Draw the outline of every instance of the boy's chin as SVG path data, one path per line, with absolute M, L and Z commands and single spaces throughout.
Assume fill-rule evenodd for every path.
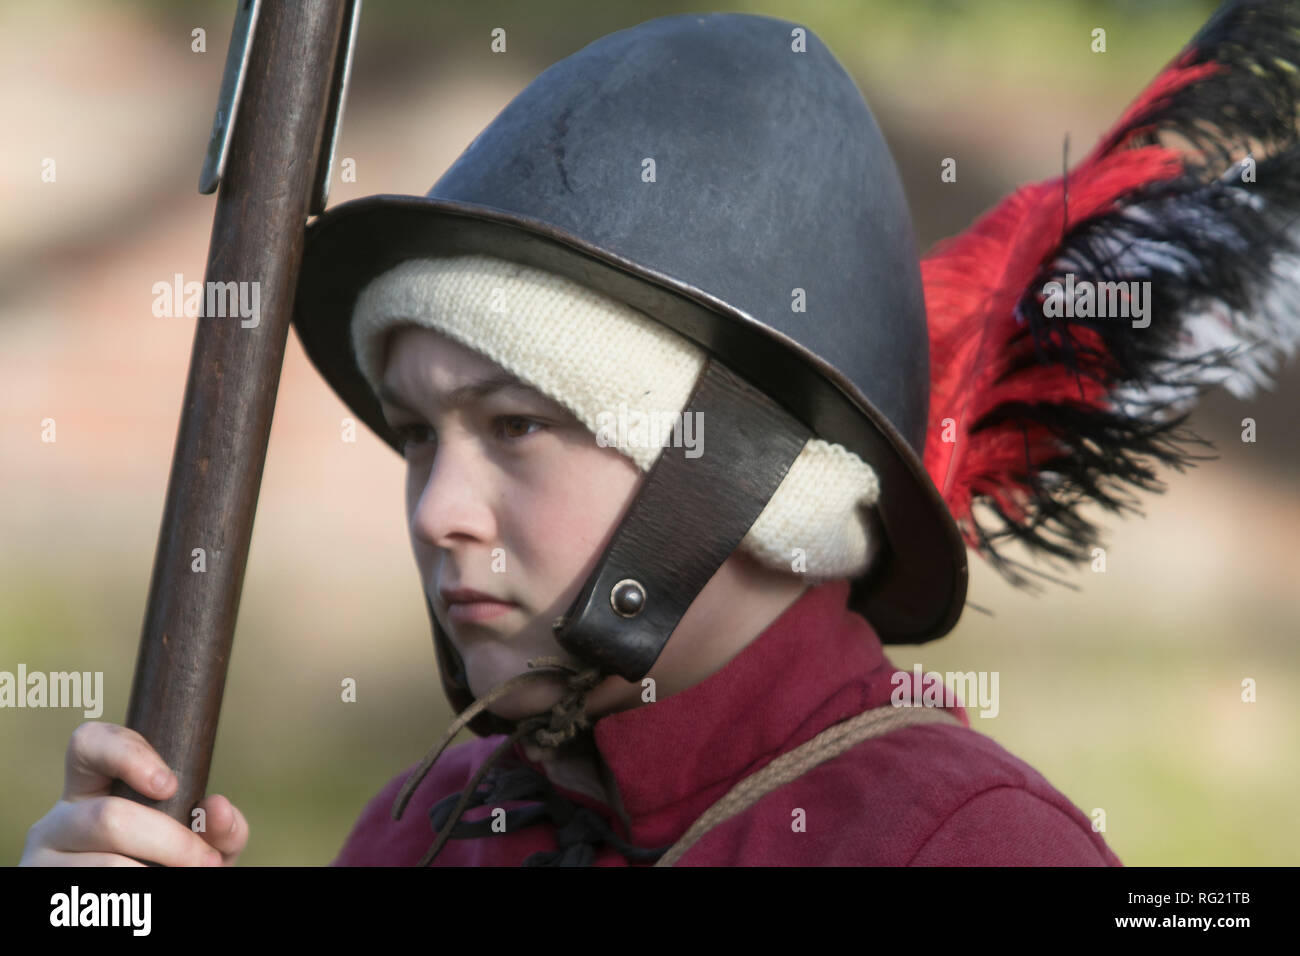
M 493 702 L 488 708 L 493 713 L 506 720 L 518 720 L 547 712 L 559 701 L 563 693 L 563 689 L 557 678 L 556 680 L 540 680 L 534 684 L 516 689 Z
M 526 662 L 535 658 L 556 657 L 569 662 L 572 657 L 552 642 L 534 641 L 532 647 L 500 640 L 484 640 L 459 648 L 475 699 L 479 699 L 510 679 L 526 674 L 537 674 Z M 564 693 L 565 679 L 561 674 L 539 675 L 490 703 L 487 709 L 501 718 L 514 720 L 548 712 Z
M 562 675 L 535 677 L 493 701 L 487 709 L 498 716 L 508 720 L 515 720 L 547 712 L 563 695 L 564 681 Z M 515 677 L 534 672 L 527 664 L 503 655 L 506 659 L 492 659 L 498 655 L 488 654 L 467 662 L 471 688 L 476 699 L 486 695 L 498 686 Z

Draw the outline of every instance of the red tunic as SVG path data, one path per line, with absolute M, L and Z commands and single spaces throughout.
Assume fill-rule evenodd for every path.
M 936 723 L 908 727 L 860 743 L 765 796 L 749 809 L 717 826 L 690 849 L 677 865 L 1122 865 L 1088 818 L 1035 770 L 975 729 L 962 707 L 951 707 L 964 726 Z M 643 848 L 669 845 L 736 782 L 829 727 L 870 708 L 890 705 L 896 671 L 867 621 L 846 607 L 849 585 L 844 579 L 809 589 L 723 669 L 682 692 L 594 721 L 595 744 L 612 772 L 632 826 L 630 834 L 614 811 L 582 792 L 556 787 L 572 804 L 596 810 L 624 840 Z M 389 811 L 410 767 L 370 800 L 333 865 L 414 865 L 435 839 L 427 809 L 447 795 L 459 792 L 503 737 L 498 736 L 466 742 L 446 751 L 415 793 L 401 821 L 392 822 Z M 510 832 L 448 841 L 433 865 L 519 865 L 532 853 L 556 849 L 555 824 L 545 818 Z M 605 844 L 597 853 L 595 865 L 630 865 L 618 850 Z M 491 806 L 466 812 L 464 820 L 489 818 Z M 541 771 L 516 744 L 514 756 Z

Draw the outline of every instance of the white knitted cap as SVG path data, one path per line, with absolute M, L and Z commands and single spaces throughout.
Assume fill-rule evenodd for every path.
M 646 472 L 674 435 L 660 427 L 675 417 L 682 429 L 676 439 L 691 451 L 691 423 L 680 416 L 706 360 L 706 351 L 641 312 L 566 278 L 528 266 L 481 254 L 448 258 L 408 260 L 372 280 L 356 299 L 351 332 L 359 368 L 376 392 L 383 378 L 389 332 L 410 325 L 432 329 L 483 355 L 569 410 L 605 444 L 611 444 Z M 879 482 L 872 467 L 841 445 L 810 438 L 740 546 L 769 568 L 805 576 L 816 582 L 863 574 L 875 550 L 865 512 L 879 499 Z M 694 437 L 708 451 L 703 429 Z

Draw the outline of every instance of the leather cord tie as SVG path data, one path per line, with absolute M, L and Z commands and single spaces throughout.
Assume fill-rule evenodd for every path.
M 560 676 L 567 678 L 564 694 L 547 712 L 520 720 L 513 731 L 491 754 L 466 785 L 449 815 L 445 810 L 446 798 L 429 811 L 438 837 L 416 865 L 429 866 L 452 836 L 481 836 L 479 825 L 490 821 L 459 823 L 491 768 L 519 739 L 547 749 L 568 741 L 591 725 L 585 710 L 586 693 L 607 676 L 597 666 L 578 670 L 559 657 L 541 657 L 527 661 L 530 671 L 499 683 L 462 712 L 403 785 L 394 803 L 391 816 L 399 821 L 413 794 L 453 738 L 493 701 L 530 682 Z M 474 806 L 484 805 L 485 799 L 519 799 L 496 796 L 502 786 L 515 793 L 521 786 L 526 793 L 542 795 L 543 805 L 515 812 L 514 821 L 536 822 L 543 815 L 551 816 L 562 833 L 557 835 L 561 847 L 555 860 L 535 860 L 546 854 L 533 854 L 524 865 L 591 865 L 583 862 L 564 862 L 588 858 L 580 846 L 586 845 L 592 860 L 595 855 L 588 838 L 594 834 L 617 845 L 623 842 L 596 815 L 575 806 L 556 792 L 543 775 L 545 786 L 526 783 L 521 776 L 498 778 L 487 796 L 480 795 Z M 642 859 L 655 859 L 664 851 L 627 847 L 633 851 L 653 854 Z

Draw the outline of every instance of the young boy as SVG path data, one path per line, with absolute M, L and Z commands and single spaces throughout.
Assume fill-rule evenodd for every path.
M 1177 462 L 1175 416 L 1211 381 L 1246 390 L 1296 338 L 1295 285 L 1272 270 L 1297 252 L 1286 224 L 1297 212 L 1295 11 L 1284 4 L 1228 4 L 1069 178 L 1025 188 L 917 267 L 908 212 L 889 151 L 853 82 L 815 34 L 782 19 L 730 14 L 668 16 L 604 37 L 542 73 L 475 140 L 426 197 L 373 197 L 333 209 L 310 227 L 294 322 L 310 358 L 350 408 L 407 460 L 409 525 L 445 689 L 459 717 L 423 762 L 394 778 L 362 812 L 337 864 L 542 865 L 1120 865 L 1090 821 L 1041 776 L 891 666 L 882 644 L 931 641 L 951 631 L 965 602 L 967 544 L 1017 578 L 992 543 L 1009 534 L 1048 554 L 1086 559 L 1097 533 L 1077 512 L 1082 500 L 1109 502 L 1106 478 L 1148 487 L 1141 455 Z M 24 862 L 199 861 L 211 844 L 231 863 L 247 839 L 247 823 L 223 797 L 208 797 L 209 841 L 134 803 L 108 828 L 90 807 L 113 776 L 148 794 L 157 757 L 129 730 L 89 724 L 73 735 L 66 799 L 33 828 Z M 1070 289 L 1140 277 L 1150 285 L 1147 326 L 1058 310 L 1050 287 L 1068 273 Z M 1259 182 L 1228 175 L 1253 142 Z M 1166 131 L 1197 146 L 1185 153 L 1160 145 Z M 986 529 L 972 509 L 986 503 L 1002 525 Z M 445 750 L 463 725 L 480 739 Z M 1270 108 L 1219 110 L 1237 100 Z
M 486 256 L 411 261 L 377 279 L 359 297 L 353 326 L 358 354 L 394 432 L 406 441 L 408 512 L 413 550 L 439 626 L 451 642 L 475 697 L 522 672 L 531 658 L 568 657 L 552 636 L 551 623 L 570 607 L 643 482 L 631 447 L 602 447 L 588 421 L 629 394 L 654 393 L 662 409 L 681 400 L 670 395 L 674 381 L 689 387 L 704 354 L 634 311 L 554 275 Z M 834 725 L 873 709 L 887 715 L 898 682 L 868 622 L 847 608 L 848 579 L 815 584 L 782 559 L 800 542 L 820 548 L 809 564 L 866 561 L 867 531 L 853 511 L 873 505 L 879 490 L 874 474 L 859 458 L 811 446 L 746 537 L 696 597 L 648 673 L 655 694 L 648 702 L 642 685 L 609 675 L 585 694 L 591 730 L 550 749 L 517 743 L 485 779 L 469 812 L 435 861 L 453 865 L 617 865 L 653 861 L 736 783 Z M 1119 864 L 1086 818 L 1031 768 L 958 719 L 895 731 L 818 765 L 722 823 L 693 846 L 682 862 L 707 865 L 972 863 Z M 411 770 L 395 779 L 366 807 L 336 864 L 417 864 L 430 846 L 429 807 L 440 830 L 458 796 L 503 740 L 492 735 L 446 752 L 409 798 L 414 811 L 394 822 L 389 811 Z M 639 356 L 618 369 L 619 394 L 591 402 L 557 384 L 552 398 L 512 377 L 569 363 L 574 384 L 593 385 L 619 356 Z M 565 688 L 554 678 L 492 700 L 491 713 L 514 721 L 550 709 Z M 506 556 L 500 574 L 491 571 L 497 550 Z M 508 305 L 493 314 L 491 289 Z

